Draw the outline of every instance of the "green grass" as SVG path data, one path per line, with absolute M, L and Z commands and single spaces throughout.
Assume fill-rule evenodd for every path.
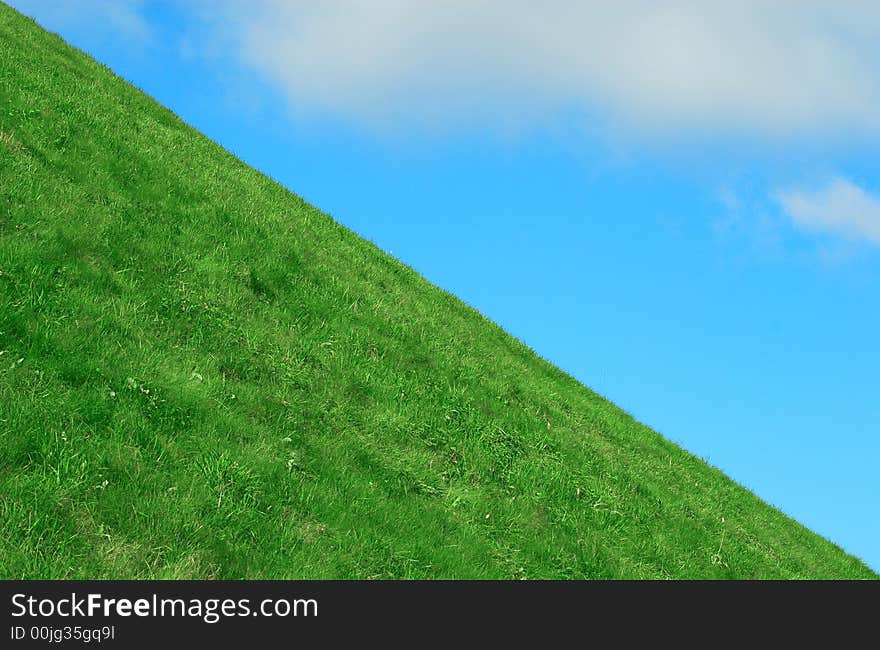
M 0 578 L 877 578 L 864 564 L 772 508 L 713 468 L 664 439 L 539 357 L 485 318 L 233 156 L 101 66 L 9 8 L 0 9 Z

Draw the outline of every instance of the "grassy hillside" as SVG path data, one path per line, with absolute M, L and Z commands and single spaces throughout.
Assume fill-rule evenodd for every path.
M 868 568 L 652 431 L 541 359 L 491 322 L 219 147 L 100 65 L 0 4 L 0 578 L 811 578 L 876 577 Z

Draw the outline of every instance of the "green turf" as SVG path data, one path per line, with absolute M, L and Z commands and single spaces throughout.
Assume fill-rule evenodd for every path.
M 488 320 L 219 147 L 97 63 L 2 4 L 0 9 L 0 578 L 877 578 L 864 564 L 764 503 L 716 470 L 666 440 L 543 360 Z

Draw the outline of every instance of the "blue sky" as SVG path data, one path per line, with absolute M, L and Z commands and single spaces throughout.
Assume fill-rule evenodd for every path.
M 861 2 L 618 2 L 372 2 L 184 1 L 178 2 L 14 0 L 11 4 L 86 51 L 242 158 L 471 304 L 548 359 L 787 513 L 880 569 L 880 90 L 880 8 Z

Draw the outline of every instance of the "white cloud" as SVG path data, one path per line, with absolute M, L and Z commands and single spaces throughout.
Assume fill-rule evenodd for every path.
M 863 0 L 698 0 L 549 0 L 540 3 L 529 0 L 275 0 L 179 0 L 202 18 L 201 43 L 215 52 L 232 50 L 246 63 L 279 87 L 297 112 L 319 114 L 329 111 L 359 123 L 393 127 L 403 122 L 431 127 L 467 123 L 516 125 L 545 122 L 558 113 L 574 112 L 603 127 L 611 122 L 650 133 L 747 135 L 760 138 L 880 135 L 880 3 Z M 148 40 L 151 34 L 141 0 L 11 0 L 14 6 L 54 30 L 95 27 L 132 42 Z
M 844 178 L 836 178 L 823 188 L 816 190 L 793 189 L 776 192 L 775 197 L 785 212 L 795 223 L 808 230 L 834 233 L 857 239 L 863 239 L 880 245 L 880 197 L 873 195 Z
M 243 60 L 280 86 L 296 111 L 331 111 L 358 122 L 391 125 L 404 121 L 432 125 L 475 121 L 527 123 L 572 110 L 652 132 L 718 132 L 766 137 L 849 135 L 880 132 L 880 3 L 856 1 L 766 0 L 693 1 L 601 0 L 531 2 L 527 0 L 327 0 L 321 2 L 257 0 L 245 4 L 228 1 L 221 15 L 217 2 L 201 6 L 216 27 L 219 15 Z

